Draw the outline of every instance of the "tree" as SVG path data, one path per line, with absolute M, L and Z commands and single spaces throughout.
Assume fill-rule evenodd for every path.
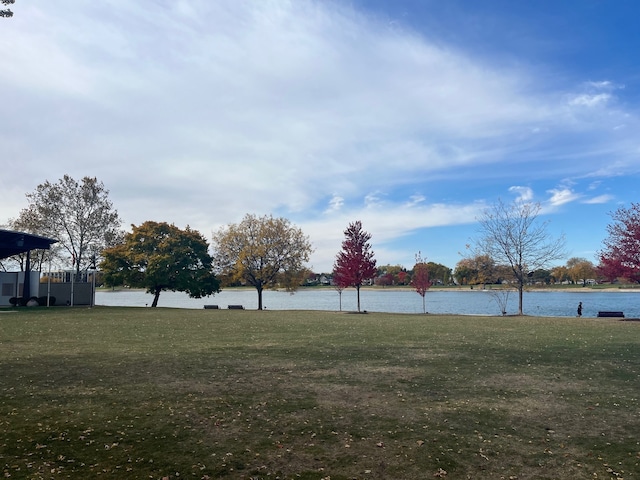
M 513 289 L 508 286 L 489 290 L 489 294 L 499 306 L 501 314 L 504 316 L 507 314 L 507 309 L 509 296 L 512 290 Z
M 334 263 L 334 269 L 331 275 L 334 287 L 338 292 L 340 296 L 340 312 L 342 309 L 342 291 L 350 286 L 351 286 L 349 279 L 349 277 L 345 275 L 342 271 L 337 270 Z
M 413 268 L 413 276 L 411 282 L 417 293 L 422 297 L 423 309 L 423 313 L 426 313 L 425 296 L 427 291 L 431 285 L 429 274 L 429 267 L 425 260 L 421 257 L 421 253 L 416 254 L 416 263 Z
M 470 285 L 477 284 L 477 270 L 471 258 L 462 258 L 456 265 L 453 275 L 458 285 L 472 284 Z
M 530 278 L 531 283 L 538 284 L 544 284 L 548 285 L 551 281 L 551 272 L 549 269 L 539 268 L 532 272 Z
M 390 273 L 386 273 L 376 277 L 374 282 L 376 285 L 384 287 L 393 285 L 394 281 L 394 275 Z
M 607 226 L 608 236 L 604 241 L 604 249 L 599 252 L 599 270 L 609 281 L 619 277 L 623 277 L 635 282 L 640 282 L 640 203 L 632 203 L 629 208 L 622 207 L 612 214 L 613 222 Z
M 554 240 L 548 236 L 546 222 L 536 222 L 541 207 L 538 203 L 515 202 L 506 206 L 502 201 L 498 202 L 484 212 L 483 216 L 479 220 L 481 235 L 476 244 L 476 250 L 481 254 L 487 255 L 499 264 L 503 263 L 509 266 L 514 276 L 518 291 L 518 314 L 523 315 L 523 292 L 529 273 L 546 266 L 551 262 L 564 257 L 564 236 Z
M 295 291 L 302 281 L 306 272 L 304 265 L 309 259 L 312 249 L 310 242 L 300 229 L 292 225 L 287 219 L 268 216 L 259 217 L 247 214 L 239 224 L 232 224 L 219 230 L 213 236 L 216 266 L 221 274 L 224 282 L 242 281 L 256 288 L 258 295 L 258 311 L 263 309 L 262 293 L 265 288 L 283 287 L 288 291 Z
M 213 272 L 212 258 L 208 251 L 209 245 L 205 238 L 198 232 L 187 227 L 184 231 L 170 224 L 148 221 L 138 226 L 132 225 L 132 232 L 125 234 L 123 243 L 104 250 L 103 259 L 100 266 L 104 273 L 105 284 L 110 286 L 117 285 L 127 285 L 137 288 L 146 288 L 147 292 L 155 295 L 151 307 L 156 307 L 161 292 L 166 290 L 186 292 L 190 297 L 200 298 L 220 291 L 220 283 Z
M 496 268 L 495 261 L 489 256 L 485 254 L 480 254 L 467 258 L 463 259 L 458 263 L 454 274 L 460 284 L 467 284 L 472 285 L 492 283 L 496 283 Z
M 587 280 L 595 277 L 595 267 L 593 263 L 584 258 L 578 257 L 572 257 L 567 262 L 567 267 L 568 273 L 574 283 L 582 282 L 582 285 L 585 286 Z
M 441 282 L 443 285 L 447 285 L 451 283 L 451 279 L 452 275 L 451 269 L 441 264 L 429 261 L 431 262 L 427 262 L 429 274 L 431 279 L 437 282 Z
M 338 292 L 339 296 L 339 311 L 342 311 L 342 293 L 344 289 L 344 287 L 340 285 L 334 283 L 333 288 Z
M 13 16 L 13 12 L 9 9 L 8 8 L 6 9 L 0 9 L 0 17 L 11 17 Z M 1 0 L 2 4 L 6 6 L 6 5 L 10 5 L 15 3 L 15 0 Z
M 566 281 L 570 279 L 569 271 L 566 266 L 557 266 L 551 269 L 551 275 L 554 280 L 554 283 L 561 283 Z
M 377 272 L 374 254 L 369 243 L 372 235 L 362 230 L 362 225 L 359 220 L 349 224 L 348 228 L 344 232 L 345 238 L 342 244 L 342 250 L 337 254 L 336 261 L 334 265 L 334 280 L 336 284 L 345 287 L 351 286 L 356 288 L 357 294 L 357 308 L 360 313 L 360 289 L 364 282 L 373 279 Z
M 108 190 L 94 177 L 85 177 L 79 182 L 66 175 L 56 183 L 46 182 L 38 186 L 34 192 L 27 194 L 29 205 L 21 211 L 18 221 L 29 231 L 58 240 L 60 249 L 65 252 L 64 261 L 72 266 L 78 273 L 95 262 L 95 257 L 105 248 L 116 244 L 121 238 L 120 226 L 121 222 L 117 213 L 108 197 Z

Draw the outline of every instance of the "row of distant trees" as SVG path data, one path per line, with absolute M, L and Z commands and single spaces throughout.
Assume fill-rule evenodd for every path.
M 565 265 L 558 266 L 551 268 L 541 268 L 528 272 L 526 284 L 531 285 L 572 284 L 585 284 L 592 282 L 612 281 L 592 262 L 582 257 L 573 257 L 568 260 Z M 509 265 L 499 265 L 490 257 L 483 255 L 465 258 L 456 265 L 451 277 L 452 282 L 459 285 L 509 284 L 513 282 L 513 275 Z
M 485 255 L 480 255 L 461 259 L 453 270 L 445 265 L 430 261 L 424 264 L 433 285 L 447 286 L 452 285 L 489 285 L 502 284 L 507 285 L 513 282 L 514 278 L 511 269 L 508 265 L 499 265 L 491 258 Z M 558 266 L 551 268 L 540 268 L 527 274 L 527 285 L 580 284 L 585 285 L 593 281 L 600 283 L 611 281 L 600 268 L 586 258 L 574 257 L 568 260 L 565 265 Z M 371 280 L 374 285 L 383 287 L 392 286 L 411 286 L 415 271 L 413 267 L 409 269 L 401 265 L 385 265 L 377 267 L 375 277 Z M 332 277 L 330 273 L 320 274 L 310 272 L 306 284 L 321 284 L 321 278 L 329 285 Z
M 160 294 L 164 290 L 183 291 L 196 298 L 218 292 L 224 286 L 241 284 L 256 287 L 261 310 L 263 289 L 276 288 L 295 290 L 308 276 L 307 264 L 312 250 L 310 239 L 287 219 L 247 214 L 239 224 L 231 224 L 214 233 L 211 244 L 198 232 L 188 227 L 184 229 L 162 222 L 147 221 L 140 225 L 131 225 L 131 231 L 122 231 L 119 215 L 109 199 L 108 190 L 96 178 L 86 177 L 79 182 L 67 175 L 55 183 L 45 182 L 26 195 L 29 203 L 7 226 L 12 229 L 58 239 L 51 251 L 32 252 L 31 263 L 41 271 L 45 263 L 70 266 L 78 273 L 84 270 L 101 268 L 105 284 L 144 288 L 154 295 L 153 307 L 157 305 Z M 448 284 L 453 277 L 459 284 L 481 284 L 507 282 L 519 292 L 519 311 L 522 315 L 522 292 L 527 284 L 571 281 L 578 282 L 603 277 L 609 280 L 620 276 L 634 282 L 640 281 L 640 203 L 615 211 L 597 266 L 582 258 L 572 258 L 565 266 L 552 268 L 550 264 L 565 256 L 563 236 L 555 240 L 548 235 L 545 222 L 538 221 L 539 205 L 519 202 L 507 205 L 498 200 L 479 220 L 481 234 L 469 248 L 469 255 L 458 263 L 454 271 L 443 265 L 427 261 L 419 251 L 414 267 L 406 271 L 401 265 L 377 267 L 370 241 L 373 236 L 364 230 L 360 221 L 351 222 L 344 232 L 345 236 L 331 272 L 334 287 L 339 291 L 350 286 L 356 289 L 360 308 L 360 287 L 373 281 L 379 285 L 410 284 L 423 298 L 432 283 Z M 24 266 L 24 256 L 16 256 L 8 261 Z

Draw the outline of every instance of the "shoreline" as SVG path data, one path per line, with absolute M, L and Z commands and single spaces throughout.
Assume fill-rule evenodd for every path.
M 559 287 L 533 287 L 525 288 L 523 292 L 555 292 L 578 293 L 595 293 L 602 292 L 613 293 L 617 292 L 624 293 L 640 293 L 640 285 L 636 287 L 632 286 L 600 286 L 595 288 L 590 286 L 584 287 L 577 286 Z M 517 292 L 516 288 L 506 288 L 495 286 L 495 288 L 482 288 L 474 285 L 473 288 L 467 285 L 461 286 L 431 287 L 427 292 L 431 291 L 448 292 L 479 292 L 506 291 Z M 408 286 L 362 286 L 361 291 L 376 291 L 381 292 L 408 291 L 415 292 L 415 288 Z M 145 288 L 105 287 L 97 287 L 96 292 L 145 292 Z M 228 290 L 235 291 L 250 290 L 254 292 L 255 288 L 250 286 L 239 286 L 237 287 L 221 287 L 221 290 Z M 300 286 L 296 291 L 317 289 L 322 290 L 334 288 L 330 286 Z M 284 291 L 286 290 L 277 288 L 272 291 Z M 343 290 L 351 290 L 355 287 L 348 287 Z
M 624 293 L 640 293 L 640 286 L 636 287 L 621 287 L 612 286 L 608 287 L 600 287 L 596 288 L 590 287 L 535 287 L 525 288 L 523 292 L 555 292 L 578 293 L 595 293 L 602 292 L 613 293 L 617 292 Z M 508 291 L 517 292 L 516 288 L 504 288 L 500 287 L 492 288 L 470 288 L 470 286 L 464 286 L 462 287 L 431 287 L 427 292 L 431 291 L 454 292 L 480 292 L 503 291 Z M 363 286 L 360 290 L 377 291 L 415 291 L 415 289 L 409 286 L 393 286 L 389 287 L 373 286 Z M 316 288 L 314 287 L 300 287 L 303 288 Z M 329 287 L 320 287 L 323 288 L 331 288 Z M 351 289 L 355 287 L 347 287 Z

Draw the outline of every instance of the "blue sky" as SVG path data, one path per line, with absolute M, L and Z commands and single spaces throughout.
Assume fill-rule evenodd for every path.
M 154 219 L 196 228 L 207 237 L 223 225 L 240 221 L 245 213 L 283 215 L 305 231 L 315 248 L 311 263 L 314 271 L 329 271 L 349 222 L 359 219 L 370 234 L 378 263 L 412 267 L 416 253 L 453 268 L 478 232 L 476 220 L 493 202 L 523 199 L 540 202 L 551 235 L 566 235 L 568 254 L 593 260 L 605 237 L 610 212 L 637 201 L 640 172 L 640 31 L 637 27 L 640 5 L 633 1 L 528 1 L 396 0 L 392 1 L 232 0 L 155 0 L 91 2 L 16 0 L 13 18 L 0 20 L 0 90 L 3 95 L 0 136 L 0 224 L 15 216 L 27 205 L 24 195 L 46 180 L 89 175 L 103 181 L 126 226 Z

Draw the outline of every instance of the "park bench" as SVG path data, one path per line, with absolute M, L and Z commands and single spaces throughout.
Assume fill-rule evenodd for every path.
M 220 307 L 217 305 L 204 305 L 204 309 L 217 309 Z
M 228 309 L 243 309 L 245 308 L 241 305 L 228 305 Z
M 624 313 L 621 311 L 599 311 L 597 315 L 597 317 L 607 317 L 620 318 L 624 318 Z

